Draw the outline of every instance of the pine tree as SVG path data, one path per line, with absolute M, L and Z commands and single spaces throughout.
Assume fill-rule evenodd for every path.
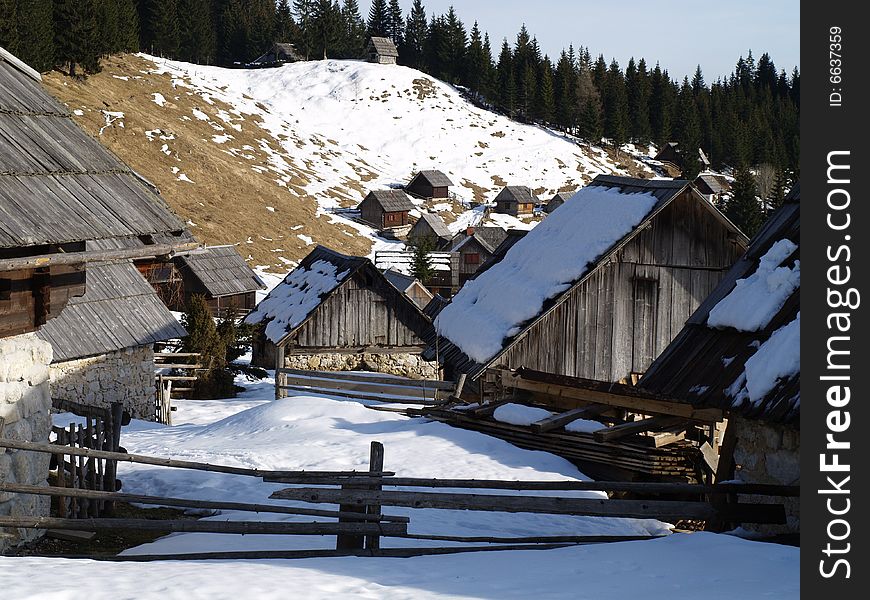
M 389 36 L 393 41 L 399 47 L 403 44 L 404 32 L 404 22 L 401 8 L 397 0 L 390 0 L 387 10 L 387 19 L 389 30 Z
M 118 5 L 116 0 L 94 0 L 94 7 L 97 20 L 97 43 L 101 54 L 105 56 L 119 51 L 120 44 L 119 40 L 118 19 Z
M 758 200 L 755 180 L 750 170 L 745 166 L 740 166 L 735 172 L 735 181 L 732 187 L 732 195 L 726 206 L 725 213 L 728 218 L 749 237 L 753 236 L 760 227 L 763 221 L 763 214 L 761 206 Z
M 179 28 L 177 0 L 145 0 L 147 8 L 147 18 L 148 30 L 151 36 L 147 43 L 148 51 L 164 57 L 173 58 L 178 55 L 179 43 Z
M 613 60 L 608 70 L 606 78 L 604 104 L 605 121 L 604 126 L 604 135 L 610 139 L 612 144 L 618 148 L 628 141 L 629 129 L 628 99 L 625 86 L 625 80 L 617 62 Z
M 208 64 L 215 59 L 216 46 L 210 8 L 208 0 L 178 0 L 179 32 L 179 45 L 178 58 L 184 61 L 202 64 Z
M 441 53 L 446 79 L 451 83 L 459 82 L 464 67 L 467 43 L 467 36 L 464 26 L 452 6 L 444 18 L 445 39 L 441 47 Z
M 585 102 L 580 115 L 579 132 L 580 136 L 591 143 L 596 144 L 600 143 L 603 134 L 603 130 L 601 124 L 601 113 L 600 104 L 592 97 L 588 97 Z
M 0 0 L 0 46 L 2 46 L 10 52 L 17 55 L 20 54 L 19 45 L 19 20 L 17 0 Z
M 330 0 L 316 0 L 312 17 L 312 26 L 314 30 L 314 52 L 316 56 L 321 56 L 325 59 L 332 53 L 338 52 L 343 44 L 343 36 L 344 26 L 340 8 Z
M 539 90 L 538 98 L 536 103 L 537 109 L 536 117 L 545 124 L 552 122 L 555 114 L 555 97 L 552 66 L 548 58 L 545 58 L 542 65 Z
M 367 32 L 369 36 L 380 37 L 389 37 L 390 27 L 387 0 L 373 0 L 370 10 L 367 25 Z
M 139 12 L 137 8 L 136 0 L 117 0 L 118 7 L 117 11 L 118 25 L 118 39 L 119 51 L 126 52 L 137 52 L 140 48 Z
M 99 62 L 100 52 L 97 27 L 97 19 L 94 7 L 93 0 L 57 0 L 54 11 L 56 63 L 67 68 L 70 76 L 76 76 L 77 67 L 81 67 L 85 74 L 97 73 L 100 69 Z
M 516 84 L 513 71 L 513 58 L 511 50 L 506 39 L 504 39 L 497 66 L 498 90 L 498 100 L 500 107 L 510 115 L 513 116 L 516 106 Z
M 781 169 L 776 172 L 776 174 L 773 185 L 767 198 L 768 214 L 771 214 L 782 206 L 789 187 L 788 177 L 785 171 Z
M 486 57 L 484 49 L 483 42 L 477 21 L 475 21 L 472 28 L 470 40 L 466 57 L 466 64 L 463 70 L 463 76 L 462 83 L 470 89 L 474 93 L 479 95 L 483 93 L 486 87 L 486 79 L 488 75 L 490 58 Z
M 648 144 L 651 136 L 651 128 L 649 118 L 649 103 L 650 89 L 645 60 L 641 59 L 636 65 L 632 57 L 626 69 L 626 89 L 628 98 L 630 125 L 630 139 L 641 146 Z
M 578 91 L 578 75 L 576 67 L 567 52 L 563 50 L 557 63 L 554 78 L 555 116 L 555 123 L 565 130 L 571 132 L 577 123 L 577 117 L 582 108 L 579 104 L 577 95 Z
M 41 0 L 19 0 L 18 22 L 19 46 L 16 53 L 22 60 L 37 71 L 44 72 L 51 70 L 54 66 L 54 31 L 53 8 L 52 3 Z M 0 0 L 0 7 L 4 6 L 2 0 Z M 0 39 L 0 45 L 6 45 Z M 4 19 L 0 15 L 0 23 Z
M 424 48 L 428 34 L 427 16 L 421 0 L 415 0 L 405 23 L 405 33 L 402 45 L 399 51 L 399 59 L 402 64 L 418 69 L 424 67 Z
M 411 247 L 413 253 L 411 265 L 411 274 L 422 283 L 426 285 L 430 282 L 435 273 L 432 259 L 430 254 L 434 247 L 434 240 L 430 237 L 423 237 L 417 239 Z
M 678 144 L 678 150 L 681 156 L 682 166 L 682 178 L 691 180 L 697 177 L 701 168 L 698 150 L 700 148 L 701 134 L 699 117 L 692 88 L 689 83 L 688 78 L 684 78 L 677 102 L 674 123 L 675 138 Z
M 344 30 L 344 41 L 342 51 L 342 58 L 359 58 L 364 54 L 366 40 L 365 37 L 366 30 L 360 14 L 357 0 L 345 0 L 341 10 L 341 14 Z
M 312 24 L 312 17 L 314 10 L 314 4 L 313 0 L 294 0 L 293 5 L 293 10 L 299 29 L 299 39 L 295 41 L 296 47 L 307 61 L 311 56 L 314 43 L 313 37 L 314 31 Z
M 650 116 L 652 131 L 652 140 L 660 147 L 671 140 L 671 119 L 673 103 L 671 85 L 667 72 L 662 70 L 657 63 L 650 78 L 651 87 L 650 102 Z

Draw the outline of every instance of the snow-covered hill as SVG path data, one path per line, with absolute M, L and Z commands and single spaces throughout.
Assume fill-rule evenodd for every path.
M 48 87 L 74 110 L 77 118 L 133 166 L 158 185 L 173 207 L 192 223 L 193 231 L 209 242 L 238 243 L 254 262 L 281 270 L 305 255 L 310 244 L 321 243 L 363 255 L 382 242 L 372 230 L 333 213 L 333 209 L 354 207 L 370 189 L 406 183 L 417 169 L 441 169 L 456 183 L 454 201 L 431 203 L 419 209 L 439 212 L 456 230 L 479 217 L 481 211 L 471 212 L 469 202 L 490 202 L 505 184 L 527 185 L 545 198 L 558 191 L 576 190 L 599 173 L 651 173 L 650 169 L 624 152 L 619 159 L 601 148 L 579 144 L 545 128 L 521 124 L 470 104 L 455 88 L 410 68 L 334 60 L 303 62 L 272 69 L 249 70 L 206 67 L 139 55 L 110 58 L 102 73 L 81 84 L 56 76 L 49 77 Z

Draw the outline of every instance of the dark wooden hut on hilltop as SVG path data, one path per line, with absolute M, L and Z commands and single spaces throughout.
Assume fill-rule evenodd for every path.
M 629 380 L 632 374 L 643 373 L 746 248 L 746 237 L 686 181 L 635 179 L 600 175 L 563 207 L 564 219 L 546 220 L 507 250 L 503 258 L 462 288 L 436 320 L 436 328 L 428 334 L 426 358 L 434 358 L 434 336 L 440 333 L 438 358 L 456 375 L 466 373 L 471 381 L 480 377 L 489 367 L 526 368 L 553 374 L 615 382 Z M 526 290 L 552 262 L 580 267 L 577 279 L 553 287 L 554 292 Z M 515 307 L 520 293 L 534 297 L 546 294 L 537 312 L 516 322 Z M 648 208 L 635 222 L 615 223 L 621 218 L 618 204 L 622 200 L 633 203 L 643 201 Z M 610 224 L 626 231 L 605 247 L 586 248 L 586 239 L 599 239 L 601 226 Z M 535 270 L 534 277 L 525 281 L 517 265 Z M 488 334 L 491 342 L 481 347 L 480 334 Z M 553 247 L 556 239 L 565 239 L 564 247 Z M 583 226 L 597 228 L 584 237 Z M 499 315 L 488 313 L 490 305 Z M 512 293 L 498 293 L 502 287 Z M 575 246 L 579 256 L 570 254 Z
M 753 239 L 746 252 L 687 321 L 685 326 L 652 364 L 638 384 L 642 389 L 700 407 L 717 407 L 726 411 L 728 422 L 718 460 L 717 479 L 721 481 L 736 479 L 746 482 L 797 485 L 800 479 L 800 369 L 799 356 L 800 302 L 799 263 L 800 229 L 800 191 L 798 185 L 789 194 L 783 207 L 773 215 Z M 799 502 L 794 498 L 785 500 L 788 522 L 785 527 L 765 528 L 766 533 L 796 532 L 799 528 Z
M 516 216 L 533 214 L 535 206 L 538 202 L 537 198 L 530 188 L 523 186 L 506 186 L 498 195 L 495 200 L 495 212 L 498 213 Z
M 553 196 L 543 209 L 548 214 L 553 212 L 557 208 L 566 202 L 574 194 L 570 193 L 559 192 Z
M 259 366 L 330 370 L 350 370 L 362 368 L 412 376 L 431 375 L 435 369 L 418 358 L 425 345 L 421 336 L 430 323 L 419 307 L 405 294 L 397 289 L 367 258 L 347 256 L 318 245 L 245 319 L 248 324 L 260 324 L 262 329 L 253 346 L 253 363 Z
M 692 182 L 700 193 L 706 197 L 707 199 L 715 204 L 719 203 L 723 195 L 729 192 L 731 188 L 729 181 L 724 176 L 710 173 L 702 173 Z
M 360 216 L 363 221 L 380 230 L 407 226 L 409 222 L 409 211 L 415 208 L 409 197 L 401 190 L 387 189 L 389 190 L 373 190 L 366 196 L 359 206 Z
M 684 166 L 683 148 L 679 148 L 678 142 L 667 142 L 656 155 L 653 159 L 674 166 L 678 170 L 682 170 Z M 710 168 L 711 163 L 706 155 L 700 147 L 697 149 L 699 165 L 702 171 Z
M 448 198 L 449 194 L 449 187 L 454 185 L 452 181 L 442 172 L 438 170 L 423 170 L 416 174 L 405 188 L 408 193 L 414 196 L 426 199 L 435 198 Z

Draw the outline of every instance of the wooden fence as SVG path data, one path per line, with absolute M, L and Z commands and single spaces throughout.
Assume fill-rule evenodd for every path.
M 156 421 L 168 425 L 172 424 L 171 414 L 175 409 L 172 405 L 173 394 L 182 394 L 192 391 L 194 384 L 198 378 L 198 373 L 205 369 L 200 360 L 201 355 L 197 353 L 171 352 L 155 352 L 154 357 L 156 374 Z M 175 374 L 165 374 L 166 369 Z M 180 372 L 185 374 L 176 374 Z
M 121 429 L 124 419 L 123 405 L 114 402 L 109 409 L 79 406 L 73 408 L 68 401 L 61 408 L 65 410 L 71 410 L 85 418 L 85 423 L 71 423 L 65 428 L 53 426 L 51 431 L 56 437 L 55 447 L 59 450 L 53 453 L 57 468 L 57 488 L 70 490 L 58 496 L 58 514 L 62 517 L 81 519 L 101 516 L 113 513 L 114 500 L 76 494 L 78 490 L 104 491 L 115 492 L 118 487 L 117 478 L 117 460 L 83 455 L 77 449 L 89 449 L 112 453 L 119 451 Z
M 106 458 L 137 463 L 251 476 L 295 486 L 272 493 L 271 498 L 322 504 L 338 504 L 338 510 L 280 505 L 196 500 L 116 493 L 112 491 L 84 490 L 0 483 L 1 492 L 56 496 L 91 502 L 125 501 L 159 505 L 317 516 L 335 519 L 330 521 L 198 521 L 170 519 L 108 519 L 49 517 L 0 517 L 0 527 L 48 528 L 78 530 L 135 529 L 168 532 L 202 532 L 226 534 L 321 535 L 337 536 L 335 550 L 254 551 L 141 556 L 117 560 L 152 560 L 256 558 L 298 558 L 318 556 L 415 556 L 458 552 L 558 548 L 572 545 L 650 539 L 657 536 L 580 536 L 569 533 L 552 536 L 467 536 L 408 532 L 409 517 L 383 514 L 384 506 L 397 506 L 415 509 L 439 509 L 620 517 L 655 518 L 668 520 L 701 519 L 725 523 L 785 523 L 784 507 L 778 503 L 752 504 L 732 500 L 739 494 L 775 497 L 799 496 L 799 487 L 746 484 L 695 485 L 658 483 L 555 481 L 517 481 L 399 477 L 384 469 L 384 447 L 378 442 L 371 442 L 369 471 L 269 471 L 97 450 L 84 447 L 59 448 L 56 444 L 43 444 L 0 438 L 0 447 L 55 454 L 66 453 L 83 459 Z M 584 490 L 625 491 L 678 497 L 672 500 L 581 498 L 575 496 L 533 495 L 534 490 Z M 467 544 L 463 546 L 381 548 L 382 537 L 426 541 L 439 541 Z M 517 494 L 480 494 L 478 490 L 517 490 Z M 428 488 L 451 488 L 451 492 L 424 490 Z M 697 494 L 696 500 L 686 498 Z

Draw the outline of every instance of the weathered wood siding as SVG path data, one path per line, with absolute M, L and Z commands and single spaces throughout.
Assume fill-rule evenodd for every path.
M 407 187 L 407 191 L 415 195 L 425 198 L 447 198 L 449 194 L 448 193 L 448 186 L 440 186 L 438 187 L 430 185 L 420 178 L 414 181 Z
M 82 266 L 55 266 L 49 268 L 15 271 L 0 273 L 0 337 L 12 336 L 34 331 L 48 320 L 58 316 L 71 297 L 84 295 L 85 289 L 86 275 Z
M 401 293 L 390 285 L 360 272 L 334 292 L 315 312 L 307 323 L 299 329 L 291 343 L 293 350 L 325 348 L 336 349 L 350 349 L 424 346 L 421 336 L 428 322 L 424 317 L 405 301 L 400 298 Z
M 528 331 L 498 362 L 513 369 L 522 366 L 551 373 L 610 381 L 619 381 L 633 373 L 642 373 L 681 330 L 685 322 L 715 287 L 728 269 L 741 253 L 741 248 L 728 240 L 728 232 L 707 210 L 686 198 L 679 198 L 655 218 L 648 229 L 642 232 L 587 278 L 584 283 L 565 296 L 563 301 Z
M 367 196 L 359 206 L 360 214 L 361 219 L 366 222 L 379 229 L 384 227 L 384 212 L 376 200 L 372 196 Z
M 459 250 L 459 262 L 458 266 L 459 272 L 459 283 L 462 285 L 477 272 L 482 265 L 492 256 L 476 239 L 471 239 L 462 246 Z M 473 263 L 466 263 L 466 256 L 470 254 L 475 254 L 479 255 L 479 262 L 475 264 Z

